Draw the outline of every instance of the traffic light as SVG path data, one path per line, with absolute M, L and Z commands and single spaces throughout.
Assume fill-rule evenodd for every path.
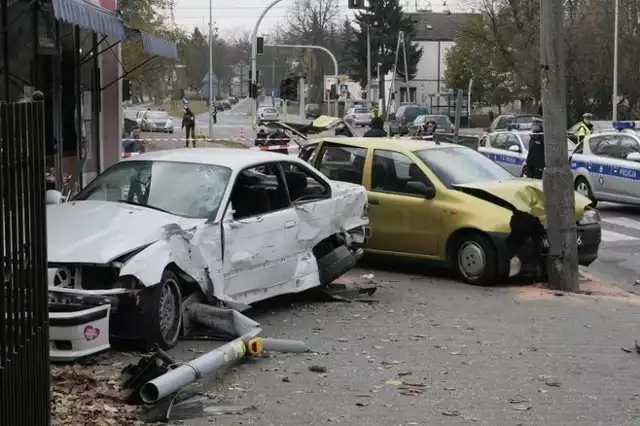
M 257 54 L 263 54 L 264 52 L 264 38 L 262 37 L 257 37 Z
M 348 0 L 348 8 L 351 9 L 364 9 L 366 8 L 365 4 L 365 0 Z

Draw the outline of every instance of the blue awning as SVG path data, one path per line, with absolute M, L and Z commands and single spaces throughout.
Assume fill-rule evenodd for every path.
M 143 48 L 145 52 L 151 55 L 161 56 L 172 59 L 178 59 L 178 54 L 177 45 L 165 39 L 144 32 L 135 28 L 125 27 L 127 35 L 129 39 L 140 39 L 142 42 Z
M 77 25 L 87 30 L 96 32 L 109 37 L 123 42 L 126 38 L 124 26 L 119 17 L 110 12 L 95 6 L 83 0 L 53 0 L 53 5 L 56 19 L 61 20 L 73 25 Z
M 141 31 L 141 35 L 143 43 L 143 48 L 147 53 L 168 58 L 174 59 L 178 59 L 178 52 L 176 44 L 168 41 L 162 38 L 158 37 L 142 32 Z

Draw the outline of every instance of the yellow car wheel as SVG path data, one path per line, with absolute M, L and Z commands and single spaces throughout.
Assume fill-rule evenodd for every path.
M 466 232 L 457 236 L 452 254 L 452 263 L 460 279 L 469 284 L 482 286 L 494 284 L 497 279 L 497 260 L 495 247 L 488 237 L 478 232 Z

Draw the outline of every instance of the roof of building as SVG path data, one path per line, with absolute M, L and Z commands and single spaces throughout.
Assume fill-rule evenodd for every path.
M 287 160 L 286 161 L 300 162 L 297 157 L 291 156 L 284 156 L 278 153 L 266 151 L 244 149 L 238 148 L 183 148 L 148 152 L 122 161 L 161 161 L 215 165 L 224 166 L 234 170 L 242 169 L 249 166 L 270 162 Z
M 413 41 L 454 41 L 459 27 L 471 18 L 479 16 L 477 13 L 460 13 L 438 12 L 429 12 L 425 11 L 423 12 L 411 13 L 407 14 L 412 17 L 416 22 L 416 33 Z

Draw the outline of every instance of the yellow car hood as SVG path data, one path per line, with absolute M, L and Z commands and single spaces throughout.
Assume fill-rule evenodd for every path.
M 546 218 L 545 199 L 542 186 L 542 181 L 530 179 L 518 178 L 501 181 L 490 181 L 456 185 L 454 187 L 472 195 L 477 196 L 493 203 L 491 196 L 499 198 L 519 210 L 533 215 L 539 218 L 543 224 Z M 585 209 L 591 202 L 588 198 L 576 192 L 575 195 L 575 209 L 576 221 L 583 219 Z M 482 196 L 489 193 L 490 197 Z

